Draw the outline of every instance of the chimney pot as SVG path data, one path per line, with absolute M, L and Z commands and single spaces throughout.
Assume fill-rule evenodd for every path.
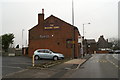
M 42 9 L 42 14 L 44 14 L 44 9 Z
M 40 14 L 38 14 L 38 24 L 43 25 L 44 21 L 44 9 L 42 9 L 42 13 Z

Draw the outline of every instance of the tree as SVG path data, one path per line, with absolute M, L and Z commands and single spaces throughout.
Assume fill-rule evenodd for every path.
M 2 49 L 6 51 L 4 52 L 7 52 L 10 44 L 13 44 L 14 40 L 13 41 L 14 37 L 14 34 L 10 33 L 11 34 L 6 34 L 2 35 Z
M 19 48 L 19 44 L 15 47 L 18 48 Z
M 113 49 L 115 50 L 120 49 L 120 40 L 119 40 L 116 38 L 109 38 L 109 40 L 113 45 Z

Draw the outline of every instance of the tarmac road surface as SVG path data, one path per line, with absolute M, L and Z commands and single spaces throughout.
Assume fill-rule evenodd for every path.
M 32 66 L 32 58 L 24 56 L 10 56 L 12 57 L 7 56 L 3 56 L 3 57 L 0 57 L 0 60 L 2 58 L 2 75 L 3 77 L 7 75 L 9 75 L 17 72 L 26 70 L 28 67 Z M 50 61 L 54 61 L 52 60 L 36 60 L 35 63 L 38 64 L 46 63 Z
M 118 64 L 119 60 L 113 57 L 113 54 L 93 54 L 93 57 L 92 57 L 85 63 L 77 70 L 70 75 L 69 78 L 118 78 L 118 73 L 120 70 L 120 66 L 118 66 Z

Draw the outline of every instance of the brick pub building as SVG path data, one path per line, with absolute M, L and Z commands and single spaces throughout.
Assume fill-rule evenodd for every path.
M 29 30 L 29 42 L 28 55 L 31 57 L 36 49 L 49 49 L 53 51 L 54 52 L 58 52 L 64 54 L 65 57 L 72 58 L 76 58 L 80 57 L 80 46 L 78 42 L 78 38 L 80 35 L 80 34 L 77 27 L 74 26 L 56 17 L 52 15 L 45 19 L 44 18 L 44 11 L 43 9 L 41 14 L 38 14 L 38 24 Z

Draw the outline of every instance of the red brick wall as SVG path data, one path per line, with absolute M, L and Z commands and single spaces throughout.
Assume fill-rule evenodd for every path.
M 75 29 L 75 57 L 80 57 L 80 45 L 78 43 L 78 38 L 79 34 L 77 29 Z
M 67 48 L 66 45 L 67 47 L 66 43 L 66 39 L 72 39 L 73 32 L 73 28 L 72 26 L 68 24 L 63 21 L 60 20 L 53 16 L 52 16 L 48 18 L 44 21 L 44 25 L 43 26 L 39 25 L 38 25 L 33 28 L 29 30 L 29 45 L 28 52 L 29 56 L 32 56 L 35 50 L 38 49 L 50 49 L 55 52 L 58 52 L 64 54 L 65 57 L 71 57 L 72 55 L 72 48 Z M 79 46 L 77 42 L 78 42 L 78 37 L 79 35 L 77 30 L 75 30 L 75 54 L 76 58 L 79 54 L 79 51 L 78 53 L 79 49 L 78 48 Z M 47 30 L 44 29 L 44 27 L 45 25 L 46 27 L 47 24 L 48 26 L 50 22 L 52 22 L 58 26 L 60 27 L 59 29 Z M 42 37 L 46 35 L 48 37 L 46 38 L 40 38 L 40 35 L 42 35 Z M 48 36 L 49 34 L 49 38 Z M 58 22 L 58 25 L 57 24 Z

